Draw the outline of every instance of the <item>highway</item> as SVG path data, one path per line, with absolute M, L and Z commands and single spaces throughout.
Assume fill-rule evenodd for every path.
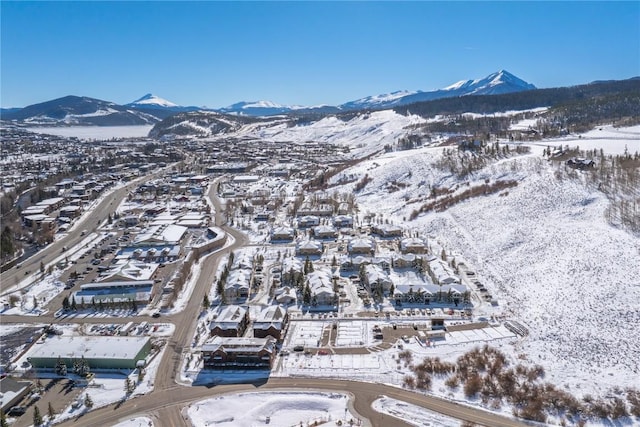
M 202 268 L 187 306 L 182 312 L 156 319 L 137 316 L 133 318 L 120 318 L 72 317 L 68 319 L 56 318 L 50 315 L 37 317 L 23 316 L 1 316 L 2 323 L 106 323 L 126 323 L 132 320 L 154 322 L 170 322 L 175 324 L 175 333 L 169 339 L 154 380 L 154 390 L 149 394 L 94 410 L 60 424 L 64 426 L 88 426 L 111 425 L 134 416 L 144 415 L 151 416 L 156 427 L 172 427 L 190 424 L 183 418 L 182 409 L 192 402 L 222 394 L 241 392 L 283 389 L 290 390 L 324 390 L 348 393 L 353 396 L 352 406 L 357 416 L 365 421 L 365 425 L 377 426 L 410 426 L 400 420 L 374 411 L 370 404 L 380 396 L 384 395 L 462 420 L 470 421 L 480 425 L 495 427 L 508 427 L 527 426 L 526 423 L 475 408 L 461 405 L 442 398 L 415 393 L 408 390 L 383 384 L 315 378 L 271 378 L 262 384 L 245 384 L 206 386 L 183 386 L 176 383 L 183 352 L 188 350 L 195 330 L 204 294 L 209 291 L 220 259 L 230 252 L 246 245 L 248 241 L 246 236 L 222 223 L 222 208 L 215 192 L 216 185 L 210 185 L 210 196 L 215 208 L 215 223 L 234 239 L 234 243 L 223 249 L 201 257 Z M 114 209 L 127 194 L 129 188 L 123 188 L 110 195 L 90 214 L 79 228 L 95 229 L 98 222 Z M 73 233 L 61 241 L 51 245 L 44 252 L 45 259 L 54 259 L 62 246 L 77 244 L 82 237 Z M 52 313 L 57 308 L 49 308 Z M 23 417 L 31 417 L 30 412 Z

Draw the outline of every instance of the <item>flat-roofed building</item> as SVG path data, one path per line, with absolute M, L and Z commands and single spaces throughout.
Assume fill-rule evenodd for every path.
M 74 362 L 84 359 L 91 369 L 134 369 L 138 361 L 145 360 L 151 349 L 150 337 L 97 336 L 63 336 L 48 337 L 44 343 L 32 346 L 27 352 L 27 359 L 34 368 L 45 368 L 54 369 L 59 359 L 66 364 L 69 370 L 73 369 Z

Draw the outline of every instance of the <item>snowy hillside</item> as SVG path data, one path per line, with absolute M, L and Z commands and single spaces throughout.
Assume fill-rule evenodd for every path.
M 381 215 L 398 225 L 405 220 L 408 227 L 439 239 L 445 247 L 463 257 L 476 272 L 480 280 L 499 301 L 497 311 L 526 325 L 531 334 L 511 351 L 545 367 L 547 380 L 564 387 L 577 396 L 589 393 L 600 396 L 615 387 L 636 386 L 640 365 L 640 339 L 638 303 L 640 297 L 640 241 L 627 232 L 608 225 L 604 215 L 608 202 L 605 196 L 577 180 L 557 179 L 554 167 L 541 158 L 541 147 L 532 154 L 497 161 L 463 180 L 440 168 L 443 148 L 431 148 L 389 153 L 351 168 L 333 178 L 336 183 L 343 175 L 368 176 L 373 180 L 357 196 L 361 212 Z M 458 191 L 480 183 L 513 180 L 519 184 L 494 195 L 476 197 L 452 206 L 444 212 L 423 213 L 410 222 L 411 213 L 421 205 L 414 200 L 426 200 L 434 186 Z M 337 190 L 352 191 L 354 184 L 347 184 Z
M 292 127 L 285 123 L 281 122 L 271 126 L 262 126 L 249 125 L 242 128 L 238 133 L 243 136 L 249 136 L 275 142 L 289 141 L 303 143 L 309 141 L 328 143 L 348 147 L 353 157 L 382 150 L 385 145 L 395 143 L 398 138 L 405 135 L 409 126 L 424 122 L 422 118 L 415 116 L 403 116 L 391 111 L 381 111 L 369 114 L 361 114 L 349 120 L 343 120 L 333 116 L 327 117 L 307 125 L 297 125 Z

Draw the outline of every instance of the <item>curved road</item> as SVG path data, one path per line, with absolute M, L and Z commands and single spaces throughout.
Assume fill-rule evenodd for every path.
M 175 333 L 169 338 L 154 381 L 154 390 L 150 393 L 130 400 L 91 411 L 60 424 L 64 426 L 85 426 L 108 425 L 138 415 L 147 415 L 153 417 L 156 427 L 190 425 L 183 417 L 181 410 L 191 402 L 226 393 L 282 389 L 293 390 L 321 390 L 345 392 L 353 396 L 352 407 L 356 414 L 374 426 L 410 426 L 400 420 L 374 411 L 371 405 L 381 394 L 462 420 L 493 427 L 513 427 L 528 426 L 524 422 L 505 417 L 483 410 L 458 404 L 445 399 L 416 393 L 403 389 L 386 385 L 316 378 L 271 378 L 262 384 L 241 384 L 206 387 L 189 387 L 176 384 L 183 352 L 189 349 L 194 334 L 204 295 L 209 290 L 221 256 L 248 244 L 246 236 L 234 229 L 222 224 L 222 209 L 212 184 L 210 196 L 216 211 L 215 223 L 236 240 L 228 247 L 200 258 L 201 271 L 186 307 L 182 312 L 160 319 L 165 322 L 169 320 L 176 325 Z M 1 316 L 3 322 L 30 323 L 39 323 L 69 321 L 80 323 L 105 323 L 105 318 L 80 318 L 56 319 L 52 316 L 29 317 L 15 316 Z M 112 203 L 123 198 L 128 190 L 123 188 L 106 198 L 84 223 L 92 224 L 96 219 L 105 218 L 105 209 Z M 55 248 L 81 239 L 76 236 L 56 243 L 52 249 L 51 259 L 57 255 Z M 131 318 L 108 318 L 110 323 L 127 323 Z M 145 319 L 136 315 L 135 320 L 159 321 L 157 319 Z

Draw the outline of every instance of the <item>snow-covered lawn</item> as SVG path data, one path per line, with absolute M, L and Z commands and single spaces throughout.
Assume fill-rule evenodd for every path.
M 265 425 L 284 426 L 310 425 L 316 422 L 324 426 L 337 426 L 340 420 L 342 425 L 347 425 L 351 419 L 357 421 L 357 417 L 351 414 L 348 409 L 348 396 L 344 394 L 323 392 L 258 392 L 222 396 L 191 404 L 186 411 L 189 420 L 193 426 L 203 426 L 244 427 Z
M 110 427 L 153 427 L 153 423 L 151 419 L 147 417 L 135 417 L 137 418 L 132 418 L 128 420 L 122 421 L 116 424 Z

